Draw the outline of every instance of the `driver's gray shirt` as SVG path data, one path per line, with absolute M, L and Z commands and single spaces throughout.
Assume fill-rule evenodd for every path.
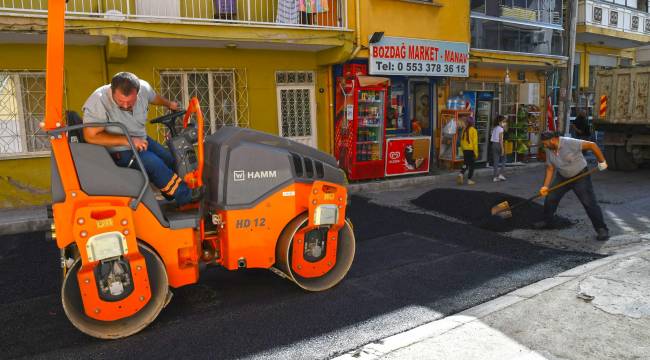
M 105 85 L 100 87 L 93 92 L 86 101 L 82 109 L 84 123 L 120 123 L 124 125 L 131 136 L 145 138 L 147 135 L 145 127 L 150 102 L 154 100 L 156 94 L 148 82 L 140 80 L 140 88 L 136 102 L 133 107 L 132 111 L 127 111 L 121 110 L 112 97 L 110 85 Z M 123 134 L 123 132 L 119 127 L 107 125 L 105 131 L 112 134 Z M 129 146 L 117 146 L 115 147 L 107 147 L 110 152 L 129 150 Z
M 553 165 L 560 175 L 565 178 L 569 178 L 577 175 L 588 165 L 582 153 L 582 146 L 583 140 L 565 137 L 559 137 L 559 148 L 557 151 L 546 148 L 547 164 Z

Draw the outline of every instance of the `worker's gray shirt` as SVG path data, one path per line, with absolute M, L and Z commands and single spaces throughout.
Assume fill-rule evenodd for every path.
M 583 140 L 565 137 L 559 137 L 559 148 L 557 151 L 546 148 L 547 164 L 553 165 L 559 174 L 564 177 L 567 178 L 575 176 L 582 170 L 587 167 L 587 163 L 582 153 L 582 148 Z
M 132 111 L 125 111 L 120 109 L 113 99 L 111 91 L 110 85 L 104 85 L 94 91 L 87 100 L 83 106 L 82 110 L 84 115 L 83 118 L 84 123 L 120 123 L 124 125 L 131 136 L 143 138 L 147 136 L 145 126 L 147 120 L 148 110 L 150 102 L 154 100 L 156 93 L 146 81 L 140 79 L 140 88 L 136 102 L 133 107 Z M 112 134 L 123 134 L 123 132 L 119 127 L 107 125 L 105 131 Z M 116 147 L 108 147 L 109 152 L 128 150 L 129 146 L 118 146 Z

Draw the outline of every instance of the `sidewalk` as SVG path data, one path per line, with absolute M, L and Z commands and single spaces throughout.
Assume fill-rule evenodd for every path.
M 350 360 L 391 359 L 569 359 L 650 359 L 650 269 L 650 246 L 645 245 L 582 265 L 551 278 L 546 279 L 457 314 L 372 343 L 337 358 Z
M 359 194 L 370 191 L 379 191 L 396 190 L 400 188 L 421 185 L 431 185 L 440 183 L 449 179 L 455 179 L 460 170 L 437 170 L 439 173 L 423 176 L 404 176 L 392 178 L 387 178 L 379 180 L 348 184 L 348 190 L 350 194 Z M 507 166 L 504 171 L 504 175 L 510 175 L 526 171 L 540 171 L 545 164 L 541 162 L 532 162 L 518 165 Z M 474 174 L 475 178 L 482 178 L 492 181 L 492 173 L 493 169 L 490 167 L 476 169 Z
M 50 222 L 47 218 L 47 213 L 45 205 L 40 207 L 0 209 L 0 236 L 28 232 L 42 231 L 49 230 L 50 226 Z M 440 173 L 424 176 L 419 176 L 403 177 L 370 182 L 358 183 L 348 185 L 349 193 L 356 194 L 368 191 L 394 190 L 403 187 L 421 184 L 433 184 L 449 177 L 455 177 L 458 171 L 445 171 Z M 524 165 L 511 167 L 506 167 L 505 174 L 511 174 L 544 165 L 541 163 L 532 163 Z M 491 176 L 491 168 L 476 169 L 476 177 L 487 177 Z

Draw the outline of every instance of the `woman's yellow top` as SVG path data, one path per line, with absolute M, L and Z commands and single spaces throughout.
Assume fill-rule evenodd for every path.
M 461 147 L 463 151 L 470 151 L 470 150 L 474 152 L 476 159 L 479 155 L 478 146 L 478 133 L 475 127 L 473 126 L 468 129 L 464 127 L 461 137 Z M 469 141 L 466 140 L 466 131 L 469 131 L 468 136 L 469 134 Z

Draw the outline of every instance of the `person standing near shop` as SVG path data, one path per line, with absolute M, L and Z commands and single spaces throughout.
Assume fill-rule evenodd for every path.
M 458 174 L 457 181 L 460 186 L 464 183 L 464 175 L 466 171 L 468 172 L 467 179 L 467 185 L 474 185 L 475 183 L 472 179 L 476 160 L 479 154 L 478 149 L 478 133 L 474 125 L 474 119 L 470 116 L 466 121 L 461 136 L 461 147 L 463 151 L 463 156 L 464 164 L 459 175 Z
M 571 125 L 571 129 L 575 135 L 575 138 L 583 140 L 589 140 L 591 137 L 591 133 L 588 121 L 587 114 L 585 110 L 580 110 L 580 111 L 574 121 Z
M 507 125 L 506 116 L 500 115 L 497 118 L 497 125 L 492 129 L 491 136 L 491 143 L 493 167 L 493 182 L 504 181 L 506 180 L 502 173 L 505 166 L 505 151 L 504 132 Z
M 574 182 L 559 188 L 549 194 L 549 188 L 588 171 L 587 163 L 582 152 L 591 151 L 597 157 L 599 171 L 607 170 L 607 164 L 601 150 L 594 142 L 565 137 L 561 137 L 558 132 L 545 131 L 540 136 L 546 150 L 547 164 L 544 182 L 539 191 L 540 195 L 545 196 L 544 211 L 544 220 L 533 225 L 539 229 L 552 227 L 555 213 L 562 198 L 569 190 L 573 190 L 585 209 L 597 234 L 597 240 L 604 241 L 609 238 L 609 232 L 604 220 L 603 214 L 595 195 L 590 175 L 584 177 Z

